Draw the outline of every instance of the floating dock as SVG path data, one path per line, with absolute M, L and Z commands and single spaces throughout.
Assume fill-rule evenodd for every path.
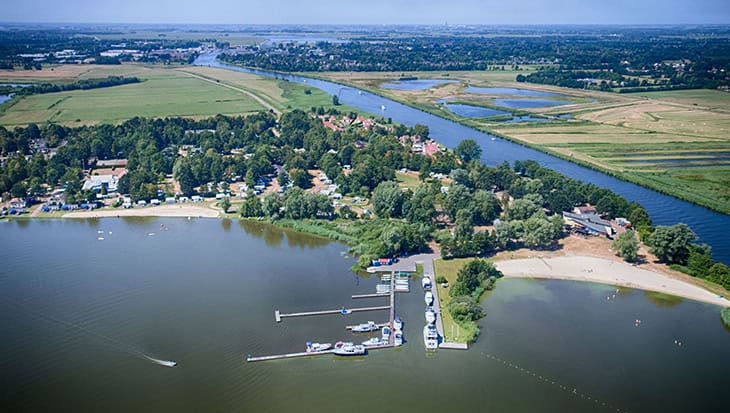
M 254 356 L 248 355 L 246 360 L 249 362 L 254 362 L 275 360 L 295 358 L 314 356 L 318 356 L 326 354 L 334 354 L 334 349 L 316 352 L 305 352 L 282 354 L 278 355 L 260 356 Z M 365 346 L 368 351 L 373 350 L 385 348 L 390 348 L 394 346 L 391 344 L 384 344 L 386 345 L 369 346 Z
M 276 322 L 281 322 L 282 318 L 295 317 L 314 316 L 319 315 L 342 314 L 342 309 L 337 309 L 335 310 L 326 310 L 306 312 L 292 313 L 282 313 L 276 309 L 274 314 Z M 374 307 L 350 308 L 346 309 L 351 312 L 363 312 L 370 311 L 387 310 L 391 309 L 391 306 L 376 306 Z M 391 302 L 392 305 L 392 299 Z
M 391 326 L 391 324 L 389 323 L 376 323 L 376 325 L 380 328 L 387 326 Z M 357 325 L 349 325 L 344 327 L 347 329 L 348 330 L 352 330 Z
M 388 293 L 376 293 L 372 294 L 366 294 L 352 295 L 351 298 L 354 299 L 372 298 L 381 297 L 388 297 L 391 295 Z

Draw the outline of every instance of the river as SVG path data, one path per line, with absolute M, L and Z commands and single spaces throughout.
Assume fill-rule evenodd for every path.
M 3 374 L 0 410 L 10 412 L 51 411 L 98 412 L 154 411 L 159 412 L 344 412 L 396 411 L 428 413 L 450 411 L 570 412 L 655 412 L 722 411 L 727 405 L 725 388 L 730 361 L 730 333 L 721 326 L 717 307 L 690 301 L 664 301 L 635 290 L 622 290 L 614 300 L 605 299 L 616 291 L 610 286 L 563 281 L 502 280 L 483 304 L 487 312 L 481 337 L 469 351 L 443 350 L 428 356 L 422 344 L 423 299 L 417 279 L 410 293 L 397 295 L 397 312 L 405 321 L 406 345 L 399 349 L 378 350 L 361 359 L 337 359 L 332 356 L 246 364 L 245 354 L 261 355 L 304 350 L 305 340 L 365 340 L 346 331 L 343 325 L 371 320 L 384 321 L 387 312 L 288 319 L 277 325 L 272 311 L 303 311 L 380 303 L 378 299 L 351 301 L 350 294 L 374 292 L 375 278 L 355 275 L 349 269 L 355 259 L 345 256 L 345 245 L 256 223 L 209 219 L 110 218 L 93 220 L 17 220 L 0 223 L 0 291 L 0 368 Z M 177 361 L 175 368 L 163 367 L 144 357 Z
M 218 62 L 215 54 L 204 54 L 195 61 L 196 65 L 210 66 L 271 77 L 282 78 L 316 87 L 331 95 L 338 94 L 341 102 L 367 112 L 384 116 L 402 124 L 412 126 L 418 123 L 428 125 L 432 138 L 453 149 L 462 139 L 469 138 L 476 140 L 483 149 L 482 160 L 485 164 L 493 166 L 505 161 L 525 160 L 532 159 L 547 167 L 573 178 L 609 189 L 631 201 L 639 202 L 647 210 L 656 225 L 669 225 L 681 222 L 688 224 L 698 235 L 703 242 L 712 246 L 714 258 L 730 265 L 730 238 L 726 235 L 730 227 L 730 217 L 670 196 L 630 183 L 612 177 L 544 153 L 491 135 L 399 103 L 387 98 L 353 88 L 326 81 L 299 76 L 273 73 L 261 70 L 243 68 Z

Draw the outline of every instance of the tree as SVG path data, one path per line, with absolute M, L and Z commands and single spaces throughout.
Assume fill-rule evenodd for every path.
M 434 198 L 428 185 L 421 184 L 412 195 L 405 214 L 409 223 L 430 223 L 436 213 L 434 205 Z
M 480 158 L 482 150 L 478 143 L 472 139 L 463 139 L 457 146 L 455 150 L 456 154 L 465 162 L 468 162 L 472 160 L 476 160 Z
M 471 212 L 465 209 L 463 209 L 458 211 L 456 215 L 456 219 L 454 231 L 454 238 L 458 240 L 468 240 L 472 238 L 474 230 L 473 225 L 472 216 Z
M 553 226 L 543 213 L 539 212 L 524 221 L 522 238 L 525 245 L 529 248 L 543 248 L 549 246 L 554 239 L 555 233 Z
M 332 98 L 332 103 L 335 107 L 336 106 L 340 105 L 339 95 L 333 95 Z
M 696 235 L 684 222 L 670 226 L 657 226 L 651 237 L 651 252 L 657 256 L 662 263 L 686 265 L 690 252 L 690 243 L 698 238 Z
M 507 211 L 507 218 L 510 220 L 522 220 L 527 219 L 533 215 L 540 210 L 540 207 L 534 202 L 530 199 L 526 198 L 522 198 L 514 201 Z
M 243 217 L 259 217 L 264 215 L 260 199 L 251 192 L 249 192 L 240 209 L 240 215 Z
M 404 201 L 404 194 L 396 182 L 392 181 L 386 181 L 380 183 L 373 192 L 372 201 L 374 211 L 379 217 L 392 218 L 396 218 L 402 216 L 403 205 Z
M 621 257 L 628 262 L 635 262 L 638 257 L 639 242 L 634 231 L 632 230 L 627 230 L 619 235 L 612 243 L 612 247 L 616 254 L 616 255 Z
M 224 213 L 228 213 L 228 209 L 230 208 L 231 204 L 230 200 L 228 196 L 224 196 L 219 203 L 219 205 L 222 209 Z

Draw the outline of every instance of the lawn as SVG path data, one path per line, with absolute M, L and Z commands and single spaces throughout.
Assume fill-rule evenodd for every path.
M 27 73 L 36 76 L 43 74 L 44 78 L 34 80 L 58 83 L 67 83 L 80 79 L 97 78 L 113 75 L 136 76 L 145 81 L 141 83 L 106 88 L 43 94 L 20 98 L 0 108 L 0 125 L 13 126 L 35 123 L 53 122 L 71 125 L 118 122 L 137 116 L 153 117 L 182 116 L 198 118 L 212 116 L 217 114 L 238 115 L 260 111 L 272 107 L 280 111 L 295 109 L 309 110 L 313 106 L 333 107 L 331 97 L 321 90 L 300 84 L 243 73 L 206 67 L 141 65 L 99 66 L 65 65 L 48 71 Z M 337 106 L 340 111 L 357 111 L 347 105 Z M 7 72 L 0 72 L 0 79 L 11 80 Z M 31 79 L 23 76 L 14 79 Z
M 120 121 L 137 116 L 153 117 L 164 116 L 211 116 L 219 113 L 233 115 L 264 110 L 264 107 L 248 96 L 175 71 L 160 69 L 147 74 L 142 83 L 105 88 L 34 95 L 21 99 L 0 116 L 0 125 L 20 125 L 30 123 L 56 122 L 70 125 Z
M 447 306 L 451 299 L 448 288 L 445 288 L 436 282 L 437 286 L 440 304 L 442 309 L 441 314 L 445 336 L 444 341 L 451 342 L 463 343 L 467 342 L 469 338 L 473 336 L 473 332 L 465 329 L 454 321 L 447 309 Z M 467 263 L 474 259 L 470 258 L 454 259 L 448 260 L 438 259 L 434 260 L 435 277 L 444 276 L 452 286 L 456 280 L 458 271 Z

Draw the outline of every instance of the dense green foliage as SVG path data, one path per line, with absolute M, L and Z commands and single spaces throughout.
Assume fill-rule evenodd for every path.
M 725 326 L 730 327 L 730 307 L 726 307 L 721 310 L 721 319 Z
M 449 293 L 452 298 L 447 305 L 447 309 L 455 321 L 459 324 L 464 326 L 467 330 L 474 331 L 478 334 L 479 329 L 475 322 L 479 319 L 485 316 L 485 312 L 479 303 L 479 299 L 485 290 L 492 290 L 495 286 L 496 280 L 504 275 L 495 268 L 493 264 L 484 260 L 477 259 L 469 262 L 458 271 L 457 279 L 450 288 Z
M 686 224 L 681 223 L 670 226 L 657 226 L 650 239 L 651 251 L 662 262 L 670 264 L 678 264 L 682 265 L 686 264 L 690 256 L 690 243 L 698 238 L 696 235 Z
M 634 231 L 628 230 L 619 235 L 612 243 L 612 249 L 615 251 L 616 255 L 621 257 L 626 261 L 631 262 L 635 262 L 638 257 L 639 242 Z
M 142 81 L 136 77 L 109 76 L 105 78 L 84 79 L 68 84 L 59 84 L 45 83 L 19 88 L 12 88 L 12 91 L 18 95 L 28 95 L 35 94 L 52 93 L 64 91 L 79 90 L 84 90 L 109 87 L 135 83 Z

